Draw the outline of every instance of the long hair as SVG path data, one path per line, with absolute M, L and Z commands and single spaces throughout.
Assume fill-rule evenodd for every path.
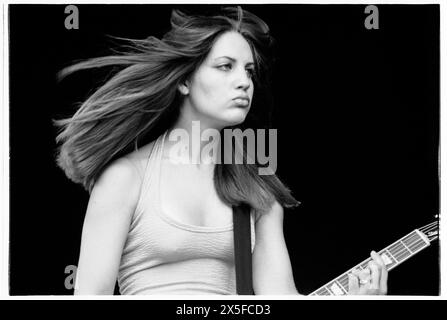
M 173 124 L 179 115 L 179 108 L 183 99 L 178 90 L 178 85 L 188 79 L 204 60 L 219 36 L 228 31 L 235 31 L 241 34 L 249 44 L 253 54 L 255 65 L 254 83 L 260 95 L 268 91 L 268 75 L 272 59 L 269 55 L 273 42 L 267 24 L 255 15 L 237 7 L 228 7 L 213 15 L 188 15 L 178 10 L 173 10 L 171 16 L 171 29 L 160 39 L 153 36 L 141 40 L 123 39 L 128 43 L 113 55 L 89 59 L 65 68 L 58 73 L 59 79 L 79 70 L 112 66 L 122 68 L 85 101 L 71 118 L 54 121 L 61 130 L 56 139 L 60 145 L 57 152 L 57 164 L 73 182 L 81 184 L 90 192 L 104 168 L 114 160 L 130 152 L 140 144 L 151 141 Z M 218 164 L 213 177 L 219 197 L 229 206 L 246 204 L 260 211 L 267 210 L 276 198 L 282 206 L 289 207 L 299 205 L 287 188 L 275 175 L 259 177 L 256 166 L 243 164 Z

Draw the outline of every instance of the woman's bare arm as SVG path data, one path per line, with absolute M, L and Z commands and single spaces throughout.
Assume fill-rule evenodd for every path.
M 295 286 L 291 264 L 284 237 L 283 230 L 283 209 L 280 204 L 276 202 L 269 212 L 261 215 L 256 224 L 256 241 L 253 256 L 253 287 L 256 295 L 265 294 L 299 294 Z
M 95 184 L 91 194 L 83 226 L 80 255 L 76 278 L 75 295 L 95 294 L 113 294 L 122 252 L 129 228 L 132 215 L 137 203 L 140 185 L 140 178 L 133 164 L 125 158 L 121 158 L 111 164 L 102 174 Z

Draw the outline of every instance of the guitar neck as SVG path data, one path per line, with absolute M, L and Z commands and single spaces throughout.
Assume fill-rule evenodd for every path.
M 387 270 L 391 270 L 403 262 L 430 245 L 430 241 L 424 233 L 416 229 L 387 247 L 378 252 L 382 258 L 387 267 Z M 329 282 L 310 294 L 312 296 L 346 295 L 348 292 L 349 282 L 348 275 L 352 270 L 357 269 L 361 270 L 368 267 L 368 263 L 373 259 L 368 258 L 343 274 Z

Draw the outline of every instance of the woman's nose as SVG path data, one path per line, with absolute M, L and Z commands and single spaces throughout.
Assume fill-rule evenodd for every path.
M 237 88 L 239 89 L 247 90 L 250 86 L 250 79 L 248 75 L 247 76 L 247 72 L 244 68 L 244 70 L 238 72 L 237 75 Z

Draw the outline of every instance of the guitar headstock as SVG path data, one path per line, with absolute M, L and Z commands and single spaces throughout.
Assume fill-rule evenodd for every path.
M 418 230 L 425 234 L 430 242 L 434 241 L 434 240 L 438 239 L 439 235 L 439 221 L 438 219 L 420 228 L 418 228 Z M 435 218 L 438 218 L 438 215 L 436 215 Z

